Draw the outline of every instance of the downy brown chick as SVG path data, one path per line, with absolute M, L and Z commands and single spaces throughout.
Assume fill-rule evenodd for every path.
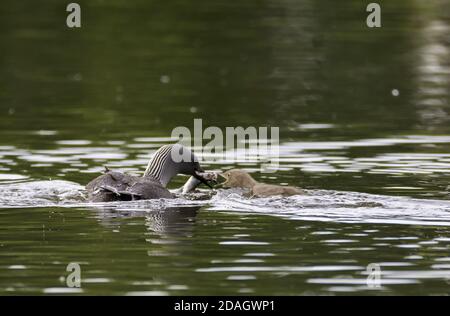
M 237 169 L 233 169 L 228 171 L 218 174 L 226 180 L 223 184 L 222 182 L 223 187 L 232 188 L 243 188 L 249 190 L 250 197 L 266 197 L 279 195 L 284 196 L 301 195 L 306 193 L 298 188 L 290 186 L 284 186 L 260 183 L 253 179 L 250 174 L 242 170 Z

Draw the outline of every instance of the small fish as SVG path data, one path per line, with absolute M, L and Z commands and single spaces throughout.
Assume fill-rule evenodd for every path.
M 179 189 L 176 191 L 179 193 L 185 194 L 193 192 L 202 182 L 192 175 L 185 184 Z M 211 183 L 217 183 L 218 174 L 214 172 L 210 172 L 206 171 L 206 172 L 199 173 L 199 176 L 207 181 Z

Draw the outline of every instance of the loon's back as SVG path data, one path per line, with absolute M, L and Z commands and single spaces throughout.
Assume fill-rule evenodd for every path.
M 88 199 L 93 202 L 125 201 L 134 200 L 167 198 L 174 198 L 174 195 L 171 193 L 158 181 L 149 176 L 145 177 L 141 177 L 129 175 L 108 170 L 104 174 L 96 178 L 87 184 L 86 188 L 88 192 Z

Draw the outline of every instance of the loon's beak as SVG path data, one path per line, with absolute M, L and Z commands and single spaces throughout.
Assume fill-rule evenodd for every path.
M 210 188 L 213 189 L 213 188 L 208 182 L 208 181 L 215 182 L 215 179 L 207 177 L 208 173 L 207 172 L 197 171 L 198 170 L 194 171 L 194 175 L 193 176 L 198 180 Z

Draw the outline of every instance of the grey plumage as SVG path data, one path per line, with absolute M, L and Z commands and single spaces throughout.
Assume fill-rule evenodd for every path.
M 87 184 L 86 188 L 88 192 L 89 200 L 93 202 L 125 201 L 146 199 L 169 198 L 174 198 L 174 196 L 166 187 L 171 178 L 180 173 L 190 175 L 198 178 L 203 182 L 207 182 L 201 176 L 202 170 L 195 155 L 186 148 L 178 144 L 162 146 L 155 154 L 149 163 L 143 177 L 140 177 L 112 171 L 106 168 L 104 174 L 96 178 Z M 182 162 L 175 159 L 180 157 L 181 154 L 183 158 Z
M 166 198 L 174 198 L 173 194 L 171 193 L 157 181 L 151 177 L 139 177 L 112 171 L 109 171 L 89 182 L 86 188 L 88 192 L 90 201 L 95 202 L 105 202 L 121 200 L 124 201 L 145 199 Z

